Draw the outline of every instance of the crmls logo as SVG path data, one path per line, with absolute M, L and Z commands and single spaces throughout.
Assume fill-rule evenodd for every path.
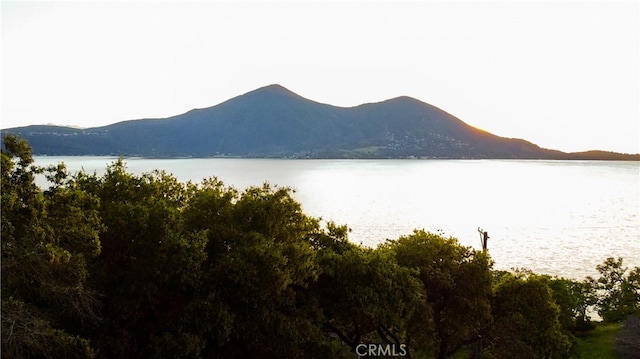
M 403 357 L 407 355 L 406 344 L 400 344 L 399 346 L 386 344 L 366 344 L 362 343 L 357 345 L 355 349 L 356 354 L 360 357 L 380 357 L 384 356 L 399 357 Z

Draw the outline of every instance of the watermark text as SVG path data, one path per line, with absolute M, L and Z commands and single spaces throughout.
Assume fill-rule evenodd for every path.
M 362 343 L 357 345 L 355 349 L 356 354 L 360 357 L 405 357 L 407 354 L 407 348 L 406 344 L 394 345 L 396 344 L 380 344 L 370 343 L 368 344 Z

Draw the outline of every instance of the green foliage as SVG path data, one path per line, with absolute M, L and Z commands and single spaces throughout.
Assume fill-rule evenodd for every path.
M 92 263 L 93 277 L 90 282 L 103 296 L 103 324 L 94 339 L 102 349 L 102 354 L 111 357 L 126 357 L 130 356 L 151 357 L 161 349 L 177 357 L 185 357 L 198 353 L 203 343 L 192 338 L 198 337 L 183 320 L 194 291 L 200 284 L 200 268 L 206 260 L 205 248 L 207 239 L 204 232 L 185 230 L 181 216 L 181 211 L 189 194 L 188 186 L 179 182 L 173 177 L 161 172 L 155 172 L 138 176 L 128 173 L 121 158 L 108 167 L 103 177 L 81 173 L 74 177 L 74 182 L 87 193 L 100 198 L 99 213 L 105 227 L 101 235 L 102 252 Z
M 411 355 L 444 358 L 465 353 L 490 358 L 563 358 L 569 356 L 575 340 L 572 335 L 589 323 L 588 311 L 594 305 L 606 320 L 619 320 L 638 311 L 640 269 L 623 268 L 621 259 L 609 259 L 597 268 L 602 276 L 582 282 L 534 274 L 529 271 L 493 272 L 489 255 L 460 245 L 456 239 L 419 231 L 370 249 L 348 241 L 349 227 L 329 223 L 322 229 L 319 219 L 305 215 L 289 189 L 266 184 L 239 191 L 212 177 L 199 184 L 182 183 L 162 170 L 138 175 L 129 173 L 122 158 L 109 165 L 102 176 L 81 172 L 70 176 L 63 164 L 46 168 L 34 166 L 29 145 L 13 137 L 5 137 L 1 160 L 2 352 L 6 358 L 166 358 L 235 358 L 239 357 L 284 358 L 354 357 L 359 343 L 406 344 Z M 50 186 L 43 190 L 34 185 L 36 176 L 46 176 Z M 621 343 L 634 344 L 635 337 L 627 335 Z
M 72 335 L 60 329 L 53 328 L 51 322 L 46 319 L 46 314 L 41 312 L 38 308 L 12 298 L 2 300 L 2 354 L 4 358 L 27 358 L 31 357 L 44 358 L 89 358 L 95 356 L 87 339 Z
M 640 313 L 640 267 L 635 267 L 631 270 L 623 266 L 623 258 L 616 259 L 609 257 L 601 264 L 596 267 L 601 276 L 598 279 L 588 278 L 592 286 L 596 292 L 596 304 L 599 315 L 606 321 L 613 322 L 622 320 L 631 315 Z
M 9 136 L 4 139 L 5 147 L 2 151 L 1 193 L 2 225 L 2 352 L 9 357 L 60 357 L 61 352 L 70 357 L 89 357 L 93 355 L 86 338 L 89 331 L 98 323 L 99 305 L 97 292 L 87 287 L 88 270 L 87 263 L 100 252 L 99 232 L 102 225 L 96 211 L 97 199 L 81 191 L 72 184 L 63 183 L 62 179 L 66 177 L 63 167 L 45 169 L 32 166 L 31 152 L 26 143 Z M 60 179 L 45 193 L 34 184 L 35 175 L 45 172 L 49 178 Z
M 439 235 L 416 230 L 413 235 L 402 237 L 388 244 L 400 265 L 413 271 L 422 284 L 426 295 L 411 319 L 408 329 L 409 335 L 414 341 L 411 345 L 428 353 L 432 353 L 438 358 L 450 357 L 464 346 L 478 341 L 491 323 L 491 317 L 489 301 L 491 293 L 491 262 L 485 254 L 460 245 L 454 238 L 445 238 Z
M 374 343 L 379 342 L 399 345 L 406 342 L 407 334 L 405 328 L 424 296 L 422 285 L 413 275 L 412 271 L 398 265 L 392 252 L 387 248 L 370 249 L 357 246 L 346 242 L 345 228 L 336 227 L 330 224 L 329 235 L 324 236 L 317 255 L 322 272 L 315 288 L 316 293 L 325 318 L 324 329 L 336 336 L 353 351 L 361 342 Z
M 516 352 L 520 358 L 564 358 L 569 356 L 571 352 L 571 341 L 559 320 L 560 310 L 553 297 L 553 293 L 546 278 L 535 275 L 516 275 L 509 273 L 500 273 L 494 285 L 494 293 L 491 303 L 494 322 L 485 342 L 488 357 L 501 358 L 511 357 Z
M 184 211 L 185 226 L 193 230 L 205 232 L 208 240 L 206 249 L 207 262 L 202 274 L 204 283 L 198 290 L 200 298 L 215 298 L 220 306 L 211 319 L 202 323 L 207 337 L 207 350 L 226 356 L 303 357 L 308 342 L 323 335 L 313 323 L 318 311 L 308 301 L 306 290 L 310 284 L 316 280 L 318 273 L 311 239 L 320 232 L 318 221 L 303 214 L 300 205 L 291 197 L 289 188 L 274 188 L 267 184 L 260 187 L 251 187 L 240 193 L 232 188 L 226 188 L 218 179 L 209 179 L 199 187 L 195 187 Z M 206 323 L 225 322 L 222 328 L 208 327 Z
M 585 280 L 581 282 L 565 278 L 556 277 L 552 277 L 545 275 L 538 275 L 538 278 L 546 283 L 552 292 L 553 298 L 559 310 L 559 314 L 558 319 L 564 331 L 573 333 L 593 329 L 589 312 L 590 308 L 594 305 L 594 293 L 591 284 Z M 573 335 L 569 334 L 573 339 Z

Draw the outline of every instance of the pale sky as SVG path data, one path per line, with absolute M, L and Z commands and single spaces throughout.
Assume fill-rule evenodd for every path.
M 439 107 L 471 125 L 505 137 L 523 138 L 544 147 L 570 151 L 597 149 L 631 153 L 640 153 L 640 8 L 637 1 L 510 1 L 334 2 L 318 1 L 274 2 L 265 0 L 256 2 L 125 2 L 45 2 L 1 1 L 1 128 L 48 123 L 86 127 L 99 126 L 131 119 L 168 117 L 196 108 L 209 107 L 262 86 L 278 83 L 308 99 L 339 106 L 351 106 L 407 95 Z

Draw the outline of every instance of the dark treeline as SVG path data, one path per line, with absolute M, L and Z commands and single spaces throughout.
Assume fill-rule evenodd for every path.
M 2 153 L 1 201 L 2 271 L 2 357 L 15 358 L 355 358 L 359 344 L 374 343 L 395 348 L 395 354 L 416 358 L 449 358 L 456 354 L 474 358 L 567 358 L 575 355 L 575 333 L 591 328 L 589 313 L 595 309 L 604 321 L 619 321 L 639 312 L 640 268 L 626 269 L 620 259 L 609 258 L 597 268 L 601 276 L 580 281 L 537 274 L 524 270 L 496 271 L 488 254 L 460 245 L 456 239 L 419 230 L 371 249 L 348 242 L 348 227 L 330 223 L 324 227 L 319 220 L 305 215 L 287 188 L 264 185 L 239 191 L 214 178 L 196 184 L 179 182 L 173 176 L 159 171 L 138 176 L 129 173 L 121 159 L 110 165 L 102 176 L 81 172 L 70 176 L 62 164 L 48 168 L 34 167 L 28 143 L 7 136 Z M 46 175 L 50 186 L 44 190 L 35 185 L 35 175 Z

